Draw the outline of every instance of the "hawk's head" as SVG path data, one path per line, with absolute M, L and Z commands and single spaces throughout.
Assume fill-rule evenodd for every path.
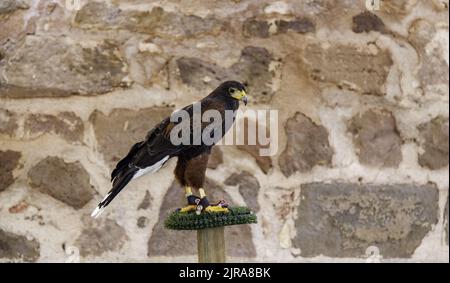
M 221 93 L 239 101 L 243 101 L 246 106 L 248 101 L 248 100 L 245 86 L 241 83 L 236 81 L 227 81 L 223 83 L 218 87 L 218 88 L 220 92 Z

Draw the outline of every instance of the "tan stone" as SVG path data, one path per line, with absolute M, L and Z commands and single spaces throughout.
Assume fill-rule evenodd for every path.
M 378 49 L 376 53 L 370 51 L 368 46 L 359 48 L 351 45 L 336 45 L 329 48 L 324 48 L 318 44 L 309 44 L 306 48 L 303 54 L 303 59 L 311 78 L 315 81 L 323 83 L 337 85 L 335 86 L 352 90 L 362 94 L 373 95 L 386 95 L 385 83 L 388 73 L 393 63 L 390 53 L 386 50 Z
M 90 95 L 105 93 L 123 85 L 123 80 L 126 75 L 126 65 L 123 61 L 117 45 L 111 41 L 98 42 L 95 46 L 85 47 L 67 37 L 39 36 L 27 36 L 24 42 L 15 48 L 14 52 L 4 60 L 5 64 L 0 65 L 0 97 L 10 97 L 14 98 L 66 96 L 75 94 Z
M 86 29 L 95 28 L 106 30 L 115 29 L 155 35 L 180 37 L 185 36 L 189 37 L 204 34 L 217 34 L 223 27 L 223 23 L 211 17 L 203 19 L 197 16 L 180 14 L 166 11 L 160 7 L 155 7 L 150 11 L 126 10 L 122 10 L 115 6 L 109 6 L 105 3 L 101 2 L 89 2 L 76 14 L 75 23 L 79 26 Z
M 26 118 L 24 127 L 26 132 L 32 137 L 36 137 L 40 136 L 44 134 L 53 134 L 58 135 L 71 142 L 82 141 L 83 137 L 84 127 L 82 120 L 72 112 L 62 112 L 55 116 L 51 115 L 39 114 L 31 114 Z

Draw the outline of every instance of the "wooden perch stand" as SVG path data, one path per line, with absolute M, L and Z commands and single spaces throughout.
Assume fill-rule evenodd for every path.
M 226 261 L 225 248 L 224 227 L 218 227 L 214 228 L 210 228 L 197 230 L 197 238 L 198 260 L 199 263 L 225 263 Z
M 183 212 L 175 211 L 169 215 L 165 222 L 165 227 L 174 230 L 197 230 L 197 240 L 198 262 L 201 263 L 226 263 L 225 240 L 225 226 L 257 223 L 256 215 L 251 212 L 249 208 L 245 207 L 231 207 L 227 213 L 203 213 L 198 215 L 193 212 Z

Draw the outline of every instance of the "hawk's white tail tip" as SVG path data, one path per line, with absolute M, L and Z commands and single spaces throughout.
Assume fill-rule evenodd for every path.
M 106 207 L 103 207 L 97 206 L 95 210 L 92 212 L 91 217 L 94 218 L 98 218 L 103 212 L 105 208 Z

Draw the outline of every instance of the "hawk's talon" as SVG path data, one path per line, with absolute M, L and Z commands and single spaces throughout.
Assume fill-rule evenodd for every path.
M 217 206 L 211 205 L 204 209 L 205 212 L 212 213 L 216 213 L 220 212 L 227 213 L 229 212 L 229 209 L 227 207 Z
M 195 211 L 197 207 L 196 205 L 188 205 L 186 206 L 178 209 L 179 212 L 186 213 L 191 211 Z
M 206 197 L 205 197 L 201 199 L 199 205 L 197 206 L 196 213 L 197 215 L 201 215 L 199 214 L 204 211 L 209 213 L 224 212 L 226 213 L 229 212 L 228 207 L 228 203 L 222 200 L 215 204 L 211 205 L 207 199 Z

